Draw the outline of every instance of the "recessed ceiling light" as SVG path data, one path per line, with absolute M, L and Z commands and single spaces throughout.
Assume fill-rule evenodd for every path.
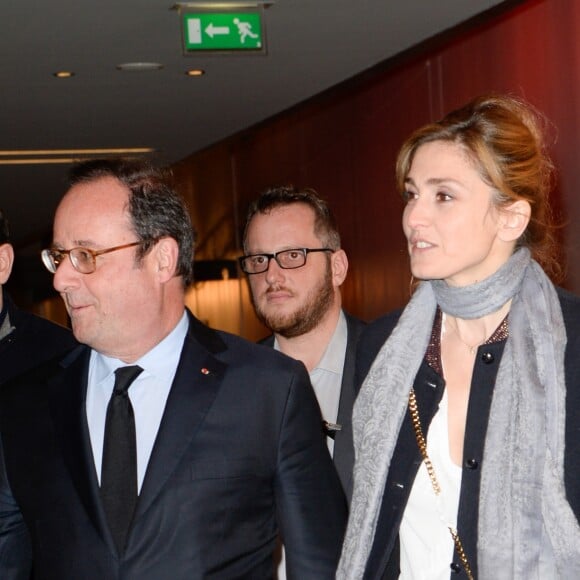
M 73 73 L 75 72 L 62 70 L 63 71 L 58 71 L 53 73 L 53 77 L 54 76 L 61 79 L 74 77 L 75 73 Z
M 124 63 L 117 65 L 116 69 L 123 71 L 133 72 L 146 71 L 151 71 L 158 70 L 162 69 L 164 65 L 160 63 L 150 62 L 130 62 L 128 63 Z
M 193 77 L 197 77 L 201 76 L 205 74 L 205 71 L 201 69 L 190 69 L 184 72 L 188 76 Z

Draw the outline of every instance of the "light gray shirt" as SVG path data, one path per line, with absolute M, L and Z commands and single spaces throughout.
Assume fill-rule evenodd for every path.
M 316 366 L 310 373 L 310 377 L 321 411 L 322 416 L 325 421 L 336 424 L 338 413 L 343 370 L 346 352 L 348 331 L 346 318 L 343 311 L 341 310 L 335 331 L 320 360 Z M 330 453 L 333 454 L 334 440 L 327 436 L 327 442 Z M 274 348 L 280 350 L 277 340 L 274 341 Z

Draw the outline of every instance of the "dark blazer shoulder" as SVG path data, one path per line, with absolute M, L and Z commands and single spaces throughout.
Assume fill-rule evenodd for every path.
M 363 329 L 367 328 L 367 323 L 361 319 L 353 316 L 347 312 L 343 310 L 347 323 L 348 335 L 349 341 L 353 341 L 357 344 Z
M 200 322 L 193 314 L 189 313 L 190 323 L 189 336 L 218 359 L 227 364 L 235 363 L 241 367 L 249 365 L 257 371 L 274 368 L 279 371 L 285 369 L 292 372 L 306 372 L 304 366 L 301 362 L 291 358 L 271 348 L 265 344 L 256 343 L 234 334 L 209 327 Z
M 398 322 L 403 310 L 398 309 L 388 313 L 366 325 L 362 330 L 357 346 L 356 357 L 355 383 L 357 386 L 357 392 L 382 346 L 389 337 Z
M 343 371 L 342 386 L 343 393 L 341 395 L 341 407 L 343 403 L 348 405 L 348 411 L 350 415 L 356 394 L 355 381 L 355 376 L 357 349 L 363 331 L 367 327 L 367 323 L 343 311 L 347 322 L 347 341 Z M 346 401 L 343 401 L 344 391 L 349 391 L 352 393 Z
M 269 347 L 273 347 L 274 346 L 275 338 L 273 334 L 271 334 L 261 339 L 257 342 L 257 344 L 264 345 Z
M 567 332 L 570 335 L 580 334 L 580 296 L 577 295 L 567 290 L 557 287 L 557 291 Z
M 41 364 L 64 355 L 78 344 L 70 330 L 55 323 L 26 311 L 17 308 L 5 293 L 4 298 L 7 304 L 7 316 L 12 328 L 11 332 L 0 341 L 0 370 L 0 384 L 4 383 L 21 374 Z
M 565 484 L 568 500 L 579 522 L 580 522 L 580 388 L 580 358 L 578 354 L 580 350 L 580 297 L 568 291 L 558 288 L 558 293 L 566 330 L 567 342 L 565 356 L 566 399 L 565 456 L 564 470 L 565 476 Z
M 357 392 L 355 381 L 356 349 L 358 341 L 366 323 L 344 311 L 347 327 L 347 340 L 342 377 L 337 422 L 343 428 L 335 434 L 334 453 L 334 463 L 349 503 L 352 493 L 352 477 L 354 461 L 354 449 L 352 437 L 352 411 Z
M 389 337 L 396 325 L 403 311 L 403 307 L 392 311 L 378 318 L 370 323 L 364 328 L 359 341 L 357 357 L 357 367 L 363 370 L 368 371 L 378 352 L 384 343 Z M 567 331 L 569 337 L 577 335 L 580 340 L 580 296 L 562 288 L 556 288 L 558 294 Z

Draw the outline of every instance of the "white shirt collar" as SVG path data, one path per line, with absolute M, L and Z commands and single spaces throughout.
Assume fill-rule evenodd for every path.
M 132 364 L 143 367 L 145 372 L 152 376 L 161 377 L 173 375 L 178 364 L 189 323 L 186 311 L 183 315 L 177 325 L 162 341 Z M 109 379 L 116 369 L 127 364 L 116 358 L 106 356 L 92 349 L 90 366 L 93 376 L 94 384 L 98 384 Z

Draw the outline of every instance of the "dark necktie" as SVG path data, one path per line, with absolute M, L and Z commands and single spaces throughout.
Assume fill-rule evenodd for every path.
M 127 533 L 130 525 L 137 501 L 138 494 L 136 440 L 134 414 L 127 390 L 143 369 L 138 366 L 126 366 L 115 370 L 115 382 L 113 392 L 107 408 L 104 439 L 101 478 L 101 497 L 107 520 L 119 554 L 124 552 Z

